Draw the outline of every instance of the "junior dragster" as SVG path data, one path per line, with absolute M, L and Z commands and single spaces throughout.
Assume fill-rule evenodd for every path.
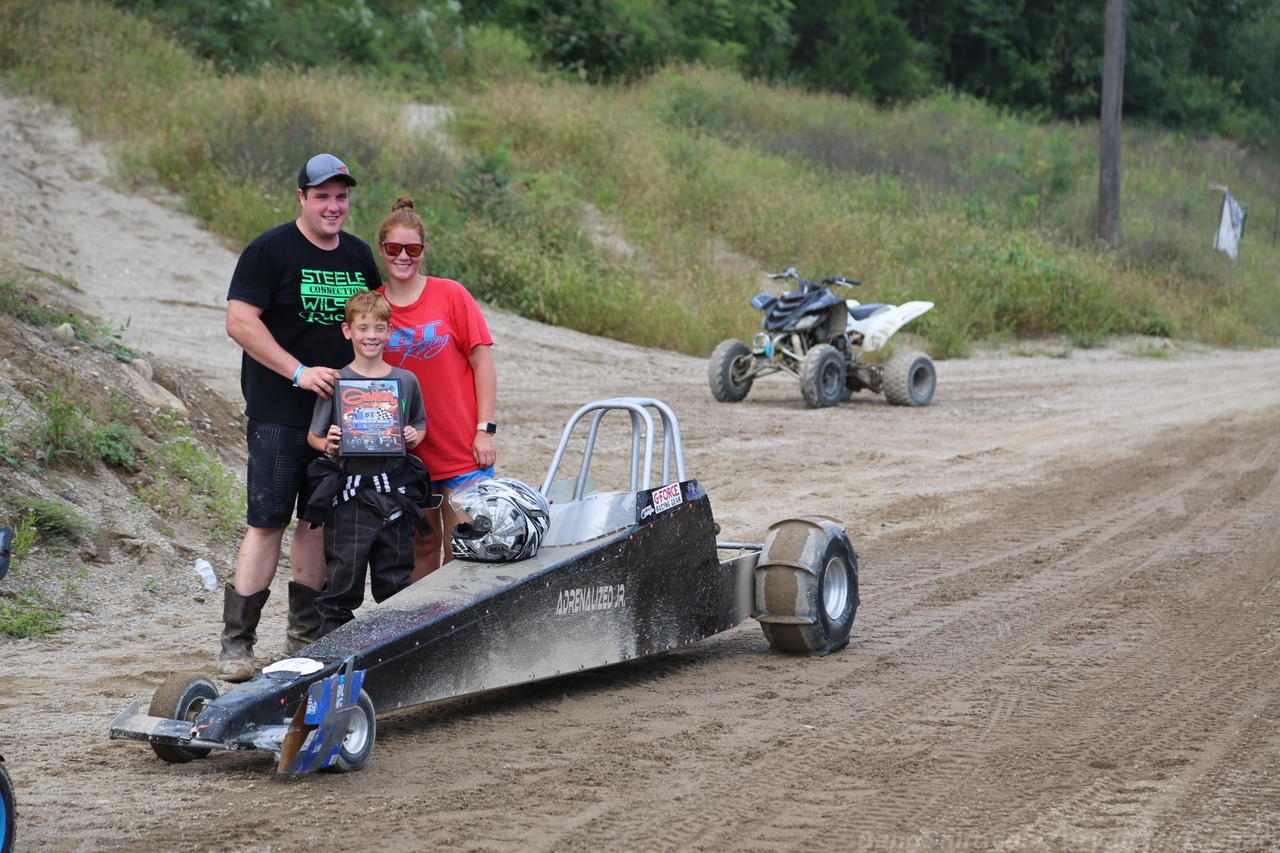
M 781 520 L 768 528 L 763 543 L 719 542 L 709 500 L 701 483 L 686 476 L 679 426 L 671 409 L 649 398 L 617 398 L 584 405 L 568 421 L 540 491 L 549 501 L 549 523 L 535 556 L 510 563 L 456 559 L 306 648 L 299 656 L 275 662 L 252 679 L 221 694 L 209 678 L 177 675 L 160 685 L 144 714 L 136 701 L 110 724 L 109 737 L 147 741 L 159 758 L 176 764 L 204 757 L 212 750 L 261 750 L 273 754 L 279 772 L 355 771 L 371 758 L 378 714 L 657 655 L 687 646 L 755 618 L 772 648 L 785 652 L 826 654 L 847 645 L 859 601 L 857 556 L 840 523 L 818 516 Z M 628 486 L 620 491 L 599 491 L 591 462 L 604 416 L 617 412 L 630 420 L 630 463 L 615 454 L 610 474 Z M 580 466 L 574 475 L 556 479 L 571 443 Z M 662 438 L 660 479 L 654 479 L 655 414 Z M 625 446 L 624 421 L 615 446 Z

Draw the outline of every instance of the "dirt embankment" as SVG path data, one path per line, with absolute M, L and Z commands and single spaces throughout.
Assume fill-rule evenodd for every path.
M 712 402 L 702 361 L 584 336 L 490 311 L 500 378 L 501 471 L 539 483 L 568 414 L 589 400 L 628 393 L 664 399 L 681 419 L 687 469 L 707 486 L 725 540 L 759 541 L 772 520 L 813 511 L 844 520 L 861 559 L 863 604 L 848 649 L 821 659 L 772 654 L 754 622 L 662 659 L 516 689 L 460 706 L 403 713 L 380 720 L 374 758 L 360 774 L 281 779 L 263 754 L 222 754 L 183 766 L 162 765 L 143 744 L 106 741 L 108 721 L 176 669 L 210 667 L 220 626 L 219 599 L 200 593 L 184 544 L 162 541 L 140 555 L 110 544 L 82 581 L 92 607 L 58 637 L 0 644 L 0 743 L 19 793 L 19 850 L 282 850 L 340 843 L 396 850 L 790 850 L 808 847 L 873 850 L 1246 850 L 1279 848 L 1280 526 L 1280 352 L 1235 353 L 1122 342 L 1061 357 L 1004 352 L 940 363 L 937 399 L 928 409 L 896 409 L 865 393 L 831 410 L 806 410 L 792 380 L 763 379 L 741 405 Z M 222 300 L 234 255 L 169 207 L 112 190 L 101 154 L 56 116 L 1 98 L 2 148 L 17 190 L 0 223 L 0 255 L 77 281 L 68 298 L 127 329 L 124 337 L 234 400 L 237 353 L 222 333 Z M 271 656 L 283 646 L 283 579 L 278 580 L 264 620 L 259 652 Z M 200 543 L 225 578 L 235 542 Z M 119 527 L 128 506 L 101 506 L 98 524 Z

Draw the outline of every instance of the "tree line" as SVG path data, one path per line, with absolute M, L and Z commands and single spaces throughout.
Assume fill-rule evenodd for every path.
M 998 106 L 1064 120 L 1098 117 L 1101 94 L 1105 0 L 470 0 L 114 0 L 118 4 L 155 19 L 204 56 L 226 68 L 241 70 L 267 63 L 303 66 L 345 64 L 379 73 L 438 80 L 460 73 L 471 41 L 497 30 L 533 62 L 599 82 L 634 80 L 673 60 L 731 65 L 747 76 L 863 97 L 885 105 L 909 102 L 941 87 L 967 93 Z M 1174 128 L 1267 143 L 1280 136 L 1280 0 L 1127 0 L 1124 115 Z

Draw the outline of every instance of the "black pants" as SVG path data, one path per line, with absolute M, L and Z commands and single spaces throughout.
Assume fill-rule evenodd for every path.
M 326 562 L 326 585 L 316 604 L 322 619 L 319 635 L 323 636 L 354 618 L 353 611 L 362 605 L 367 567 L 370 573 L 372 594 L 376 602 L 381 602 L 409 585 L 415 554 L 412 525 L 404 515 L 386 522 L 383 508 L 366 501 L 362 495 L 340 503 L 331 511 L 324 524 L 324 547 Z

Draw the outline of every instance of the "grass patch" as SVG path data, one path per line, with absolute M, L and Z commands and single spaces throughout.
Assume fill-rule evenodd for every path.
M 39 638 L 60 632 L 65 626 L 64 616 L 52 599 L 36 590 L 28 589 L 11 601 L 0 600 L 0 634 L 16 639 Z
M 153 475 L 151 483 L 139 488 L 139 498 L 158 513 L 166 514 L 175 512 L 183 516 L 203 518 L 208 522 L 210 535 L 217 536 L 234 532 L 243 524 L 245 500 L 244 488 L 239 485 L 234 474 L 226 470 L 214 456 L 192 438 L 186 435 L 170 439 L 148 456 L 147 461 Z
M 21 512 L 21 519 L 14 533 L 19 533 L 23 525 L 29 520 L 31 527 L 47 545 L 54 547 L 66 546 L 81 541 L 92 533 L 92 523 L 72 507 L 54 501 L 38 500 L 19 500 L 18 505 Z M 19 537 L 15 535 L 15 553 L 17 541 Z

